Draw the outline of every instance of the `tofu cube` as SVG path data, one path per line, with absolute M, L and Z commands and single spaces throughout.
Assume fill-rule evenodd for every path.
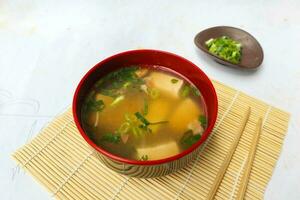
M 172 108 L 171 110 L 173 104 L 170 103 L 167 99 L 163 98 L 160 98 L 149 102 L 148 110 L 148 114 L 145 116 L 148 121 L 153 122 L 165 121 L 169 119 L 168 118 L 172 110 Z M 153 133 L 156 133 L 162 125 L 160 123 L 159 125 L 155 125 L 151 126 L 150 127 Z
M 202 112 L 197 104 L 191 99 L 189 98 L 185 98 L 187 99 L 182 100 L 172 114 L 169 120 L 169 126 L 174 133 L 177 133 L 177 137 L 179 138 L 188 130 L 188 126 L 190 122 L 197 120 L 199 116 Z
M 147 85 L 151 88 L 157 88 L 159 91 L 167 93 L 172 96 L 174 97 L 178 97 L 179 95 L 180 88 L 181 88 L 183 84 L 183 80 L 180 79 L 174 76 L 168 74 L 157 72 L 152 72 L 146 81 Z M 172 83 L 172 79 L 174 79 L 179 80 L 175 83 Z
M 138 159 L 145 155 L 149 156 L 148 157 L 148 160 L 156 160 L 165 158 L 176 155 L 180 153 L 180 150 L 176 142 L 174 141 L 169 141 L 169 142 L 158 145 L 153 147 L 149 147 L 137 148 L 137 157 Z

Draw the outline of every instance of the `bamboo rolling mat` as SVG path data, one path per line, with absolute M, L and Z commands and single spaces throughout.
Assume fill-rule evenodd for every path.
M 57 199 L 125 199 L 135 200 L 152 199 L 206 199 L 209 191 L 232 143 L 238 131 L 241 119 L 248 108 L 251 107 L 251 115 L 238 145 L 216 194 L 215 199 L 235 199 L 247 160 L 249 150 L 257 122 L 260 116 L 263 120 L 262 129 L 246 191 L 245 199 L 263 199 L 265 189 L 272 175 L 273 170 L 279 155 L 288 125 L 289 114 L 218 82 L 214 81 L 214 85 L 217 91 L 219 103 L 219 110 L 218 119 L 211 135 L 201 148 L 199 156 L 185 168 L 173 174 L 158 178 L 144 179 L 130 178 L 116 173 L 102 165 L 95 155 L 93 150 L 89 147 L 78 132 L 73 121 L 71 110 L 67 111 L 52 121 L 37 137 L 14 153 L 13 157 L 18 163 L 22 167 L 41 183 Z

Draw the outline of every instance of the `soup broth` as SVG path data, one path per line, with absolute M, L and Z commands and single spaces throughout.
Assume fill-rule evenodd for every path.
M 192 84 L 177 74 L 161 66 L 152 66 L 144 65 L 142 66 L 130 66 L 110 73 L 96 82 L 85 98 L 81 113 L 82 124 L 85 131 L 92 140 L 100 147 L 111 153 L 127 159 L 136 160 L 155 160 L 162 159 L 176 155 L 180 153 L 191 146 L 199 140 L 206 127 L 207 119 L 204 101 L 199 90 Z

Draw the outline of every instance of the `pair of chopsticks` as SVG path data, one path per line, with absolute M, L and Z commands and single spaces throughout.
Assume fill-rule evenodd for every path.
M 249 107 L 244 118 L 243 119 L 239 130 L 234 140 L 232 147 L 224 160 L 215 180 L 213 186 L 209 192 L 208 197 L 209 200 L 213 199 L 217 191 L 222 180 L 229 165 L 233 155 L 237 147 L 242 134 L 244 132 L 245 128 L 250 116 L 251 110 L 251 108 Z M 255 156 L 256 148 L 260 134 L 261 131 L 262 121 L 261 117 L 258 121 L 256 128 L 255 134 L 253 138 L 252 142 L 248 156 L 248 161 L 246 166 L 241 180 L 241 184 L 238 191 L 238 195 L 237 199 L 241 200 L 242 199 L 243 199 L 245 194 L 251 170 L 251 167 Z

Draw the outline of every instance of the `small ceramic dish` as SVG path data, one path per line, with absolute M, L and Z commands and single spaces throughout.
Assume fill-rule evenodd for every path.
M 204 30 L 197 34 L 195 38 L 194 37 L 194 42 L 196 46 L 208 55 L 217 62 L 224 65 L 234 67 L 246 69 L 255 69 L 259 67 L 263 61 L 264 56 L 263 51 L 261 46 L 255 38 L 247 32 L 243 30 L 234 27 L 224 26 L 217 26 Z M 227 36 L 241 43 L 242 45 L 242 53 L 241 62 L 237 64 L 234 64 L 215 55 L 209 52 L 206 46 L 205 42 L 212 38 L 217 38 L 223 36 Z
M 130 50 L 110 57 L 100 62 L 87 72 L 78 85 L 74 95 L 72 108 L 75 123 L 81 135 L 92 148 L 97 152 L 97 156 L 101 162 L 111 169 L 119 173 L 135 177 L 140 177 L 145 178 L 161 176 L 171 173 L 185 166 L 197 156 L 201 146 L 206 139 L 207 139 L 213 128 L 217 117 L 218 105 L 216 92 L 210 80 L 201 69 L 191 62 L 177 55 L 171 53 L 155 50 Z M 89 90 L 99 78 L 117 69 L 133 65 L 138 65 L 141 64 L 158 65 L 163 66 L 180 74 L 185 77 L 195 85 L 200 91 L 206 104 L 207 112 L 207 127 L 202 135 L 201 139 L 189 148 L 174 156 L 159 160 L 152 160 L 146 161 L 136 160 L 132 160 L 117 156 L 109 152 L 98 146 L 91 140 L 82 127 L 81 112 L 84 99 Z

